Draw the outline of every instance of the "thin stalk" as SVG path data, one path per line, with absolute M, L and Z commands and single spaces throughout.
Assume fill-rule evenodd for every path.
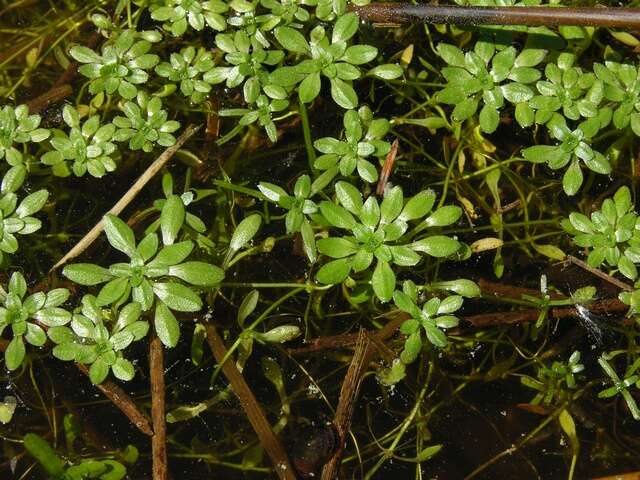
M 314 166 L 316 158 L 315 150 L 312 144 L 312 140 L 311 131 L 308 114 L 306 106 L 301 99 L 299 102 L 299 112 L 301 117 L 303 133 L 304 140 L 307 153 L 307 157 L 309 164 L 309 168 L 311 172 L 315 171 Z
M 404 421 L 400 430 L 389 447 L 378 461 L 367 473 L 364 480 L 370 480 L 378 470 L 387 460 L 393 456 L 394 452 L 400 441 L 417 415 L 425 395 L 430 385 L 430 380 L 433 370 L 433 362 L 430 362 L 427 380 L 420 391 L 414 406 L 410 413 Z

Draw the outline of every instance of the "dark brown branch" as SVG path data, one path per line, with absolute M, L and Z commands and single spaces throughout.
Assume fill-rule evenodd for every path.
M 105 381 L 96 386 L 117 408 L 121 410 L 140 431 L 146 435 L 151 436 L 154 434 L 148 417 L 141 412 L 128 394 L 117 385 L 110 381 Z M 89 377 L 89 371 L 85 365 L 76 362 L 77 369 Z
M 372 3 L 368 5 L 351 7 L 361 18 L 372 22 L 392 24 L 417 23 L 451 24 L 472 26 L 485 25 L 558 26 L 562 25 L 631 28 L 640 28 L 640 8 L 584 7 L 567 8 L 557 7 L 474 7 L 448 6 L 421 4 L 413 5 L 406 3 Z
M 370 343 L 369 334 L 362 328 L 358 334 L 356 345 L 350 366 L 345 377 L 342 385 L 338 404 L 334 420 L 334 425 L 337 431 L 339 440 L 338 448 L 330 460 L 323 468 L 321 476 L 321 480 L 333 480 L 337 478 L 339 468 L 344 450 L 346 439 L 351 427 L 352 418 L 362 379 L 367 367 L 370 354 Z
M 319 337 L 309 341 L 302 347 L 289 349 L 286 351 L 291 355 L 298 355 L 339 348 L 348 347 L 352 346 L 357 342 L 358 334 L 349 333 L 332 336 Z M 408 317 L 404 312 L 395 312 L 393 320 L 388 323 L 380 330 L 376 332 L 369 332 L 373 337 L 374 344 L 378 341 L 382 341 L 387 339 L 394 335 L 396 331 L 400 326 Z
M 153 480 L 166 480 L 168 471 L 166 439 L 165 406 L 165 387 L 163 353 L 163 347 L 161 341 L 154 332 L 150 344 L 149 360 L 150 364 L 151 400 L 151 412 L 153 425 L 152 448 L 152 462 Z
M 222 371 L 229 381 L 248 419 L 256 433 L 261 444 L 273 463 L 275 471 L 281 480 L 296 480 L 295 474 L 286 452 L 267 419 L 263 410 L 232 359 L 222 364 Z M 217 363 L 223 362 L 227 353 L 227 349 L 213 325 L 206 325 L 207 339 Z
M 531 309 L 492 313 L 475 315 L 463 317 L 463 319 L 475 327 L 484 327 L 496 325 L 511 325 L 532 322 L 537 320 L 540 312 L 539 308 L 531 308 Z M 615 299 L 605 299 L 589 303 L 585 307 L 590 313 L 601 314 L 619 314 L 627 311 L 630 308 L 619 300 Z M 559 319 L 581 316 L 575 307 L 556 307 L 549 310 L 548 314 L 550 318 Z
M 514 325 L 537 321 L 540 311 L 537 307 L 519 310 L 496 312 L 460 317 L 466 322 L 477 328 L 501 325 Z M 291 355 L 299 355 L 340 348 L 350 347 L 356 343 L 358 334 L 342 334 L 333 336 L 319 337 L 308 342 L 305 346 L 286 351 Z M 590 313 L 599 314 L 619 314 L 625 312 L 630 308 L 615 297 L 592 302 L 584 306 Z M 398 312 L 393 320 L 377 332 L 369 332 L 373 340 L 383 340 L 391 337 L 407 317 L 403 312 Z M 579 313 L 574 306 L 551 308 L 548 313 L 549 318 L 560 319 L 575 317 L 580 317 Z M 541 293 L 536 291 L 517 287 L 503 286 L 499 289 L 500 293 L 525 291 L 527 293 Z M 503 295 L 512 298 L 518 298 L 511 295 Z M 486 286 L 490 282 L 484 282 Z
M 46 109 L 50 105 L 66 98 L 73 93 L 72 87 L 68 84 L 63 84 L 53 88 L 41 95 L 27 102 L 27 106 L 29 107 L 29 114 L 38 113 Z

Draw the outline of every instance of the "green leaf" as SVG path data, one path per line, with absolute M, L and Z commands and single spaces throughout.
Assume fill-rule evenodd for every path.
M 258 184 L 258 188 L 265 197 L 273 202 L 279 202 L 281 198 L 289 197 L 285 190 L 278 186 L 267 182 L 261 182 Z
M 574 160 L 569 167 L 565 172 L 562 183 L 564 192 L 570 196 L 575 195 L 578 191 L 583 182 L 583 176 L 581 168 L 579 162 Z
M 321 80 L 319 72 L 313 72 L 306 76 L 300 84 L 298 88 L 299 96 L 300 100 L 305 103 L 309 103 L 313 100 L 319 95 L 321 87 Z
M 193 249 L 193 242 L 189 241 L 184 241 L 163 247 L 153 260 L 147 266 L 171 266 L 182 262 L 189 256 Z
M 204 262 L 192 261 L 175 265 L 169 268 L 169 275 L 177 277 L 190 284 L 200 286 L 212 286 L 221 282 L 224 277 L 224 271 L 218 267 Z
M 447 205 L 436 209 L 429 217 L 425 219 L 424 223 L 431 227 L 442 226 L 446 226 L 451 225 L 458 221 L 462 214 L 462 210 L 460 207 L 453 205 Z
M 525 128 L 530 126 L 534 124 L 535 118 L 535 113 L 528 103 L 523 103 L 516 104 L 515 112 L 515 116 L 516 120 L 521 127 Z
M 8 394 L 1 403 L 0 401 L 0 423 L 5 424 L 10 422 L 14 414 L 15 410 L 17 406 L 17 398 Z
M 49 327 L 66 325 L 71 319 L 71 313 L 59 307 L 51 307 L 49 308 L 44 308 L 40 310 L 34 314 L 34 318 L 43 324 Z
M 464 53 L 456 46 L 444 43 L 440 43 L 436 48 L 437 52 L 440 56 L 447 64 L 458 67 L 465 67 L 465 60 Z
M 432 208 L 435 202 L 436 196 L 432 190 L 425 190 L 417 194 L 408 201 L 402 210 L 398 218 L 400 221 L 408 221 L 421 218 L 427 214 Z
M 420 262 L 421 257 L 410 248 L 405 246 L 390 246 L 391 253 L 393 257 L 393 263 L 397 265 L 404 266 L 413 266 Z
M 24 165 L 17 165 L 10 168 L 4 176 L 1 183 L 0 192 L 3 194 L 11 193 L 17 191 L 23 184 L 27 174 L 27 171 Z
M 240 327 L 243 327 L 244 322 L 249 315 L 251 315 L 257 306 L 259 298 L 259 290 L 251 290 L 243 300 L 241 304 L 238 309 L 237 320 Z
M 620 271 L 623 275 L 631 280 L 635 280 L 638 275 L 637 269 L 634 263 L 626 256 L 622 255 L 618 261 L 618 267 Z
M 135 235 L 131 228 L 123 221 L 119 218 L 111 214 L 104 215 L 104 230 L 107 236 L 109 243 L 115 248 L 131 257 L 135 251 Z
M 631 192 L 627 186 L 622 186 L 615 193 L 613 198 L 616 209 L 617 215 L 618 217 L 622 217 L 626 213 L 627 213 L 633 204 L 631 197 Z
M 284 26 L 275 29 L 274 32 L 276 38 L 283 48 L 296 53 L 305 54 L 309 51 L 309 46 L 305 38 L 299 31 L 293 28 Z
M 417 241 L 409 245 L 413 250 L 428 254 L 429 255 L 438 258 L 446 257 L 452 255 L 460 249 L 461 245 L 458 241 L 446 236 L 439 235 L 435 235 Z
M 380 218 L 381 214 L 379 205 L 377 200 L 374 196 L 370 196 L 366 201 L 363 206 L 362 210 L 360 214 L 360 218 L 363 224 L 371 229 L 375 229 L 378 225 Z
M 530 48 L 526 48 L 520 52 L 516 58 L 514 64 L 517 67 L 534 67 L 544 60 L 545 56 L 547 55 L 547 51 L 542 49 Z
M 177 320 L 168 307 L 159 301 L 156 306 L 154 321 L 156 332 L 162 343 L 167 347 L 171 348 L 176 346 L 180 336 L 180 328 Z
M 82 46 L 75 46 L 70 49 L 69 54 L 77 61 L 81 63 L 101 63 L 101 57 L 97 53 L 90 49 L 86 47 Z
M 354 241 L 343 238 L 332 237 L 330 238 L 324 238 L 317 241 L 318 250 L 322 253 L 332 258 L 343 258 L 355 254 L 359 246 Z
M 43 189 L 33 193 L 24 198 L 16 210 L 16 215 L 20 218 L 24 218 L 29 216 L 37 212 L 42 209 L 46 202 L 49 196 L 49 192 Z
M 303 248 L 310 262 L 314 263 L 317 259 L 317 255 L 315 237 L 314 232 L 308 220 L 305 217 L 301 225 L 300 231 L 303 241 Z
M 97 297 L 97 303 L 101 306 L 111 305 L 121 299 L 125 294 L 130 285 L 129 283 L 130 279 L 126 277 L 119 277 L 110 281 L 102 287 Z
M 109 372 L 109 366 L 103 359 L 99 358 L 94 362 L 92 363 L 89 372 L 89 377 L 91 381 L 95 386 L 103 382 L 106 378 Z
M 386 190 L 383 200 L 380 207 L 381 221 L 382 224 L 390 224 L 398 217 L 403 209 L 404 199 L 402 189 L 398 186 Z
M 114 376 L 120 380 L 129 381 L 133 379 L 135 375 L 135 370 L 133 364 L 129 361 L 123 358 L 118 358 L 111 368 Z
M 320 211 L 325 219 L 332 225 L 339 228 L 348 229 L 352 229 L 356 224 L 355 220 L 351 214 L 344 208 L 329 201 L 322 201 L 319 206 Z
M 554 245 L 548 244 L 533 244 L 536 251 L 545 256 L 554 260 L 562 261 L 566 258 L 566 254 L 558 247 Z
M 14 336 L 7 347 L 5 351 L 5 363 L 8 370 L 12 371 L 18 368 L 21 364 L 25 356 L 25 346 L 23 341 L 22 336 Z
M 356 215 L 360 214 L 363 204 L 362 195 L 358 189 L 349 183 L 342 181 L 338 181 L 335 186 L 336 195 L 341 205 L 347 209 L 350 212 Z
M 528 147 L 521 152 L 524 159 L 533 163 L 547 163 L 551 157 L 555 156 L 559 150 L 559 148 L 554 146 L 544 145 L 538 145 L 536 146 Z
M 242 220 L 238 225 L 234 232 L 230 242 L 229 247 L 232 252 L 236 252 L 245 246 L 251 241 L 258 231 L 262 222 L 262 217 L 258 214 L 251 214 Z
M 354 65 L 360 65 L 371 61 L 377 57 L 378 51 L 375 47 L 368 45 L 352 45 L 346 49 L 345 53 L 340 59 Z
M 165 305 L 174 310 L 184 312 L 192 312 L 199 311 L 202 307 L 202 303 L 199 296 L 195 292 L 183 285 L 173 282 L 158 282 L 153 284 L 153 290 L 155 294 Z
M 322 266 L 316 275 L 317 281 L 324 284 L 337 284 L 342 282 L 346 279 L 350 272 L 352 259 L 349 257 L 332 261 Z
M 343 108 L 348 109 L 355 109 L 358 105 L 358 98 L 354 89 L 346 82 L 337 78 L 330 79 L 331 89 L 331 96 L 336 103 Z
M 461 122 L 471 117 L 477 111 L 478 103 L 477 99 L 473 98 L 467 98 L 456 104 L 456 105 L 452 113 L 452 118 L 457 121 Z
M 359 18 L 356 13 L 351 12 L 339 17 L 335 23 L 333 29 L 331 42 L 333 44 L 349 40 L 357 32 L 359 23 Z
M 373 68 L 368 71 L 368 75 L 384 80 L 391 80 L 399 78 L 403 75 L 403 68 L 396 64 L 382 64 L 384 65 L 379 65 Z
M 528 101 L 533 97 L 533 91 L 528 86 L 518 83 L 509 83 L 500 87 L 504 98 L 513 104 L 516 104 Z
M 442 449 L 443 445 L 432 445 L 434 446 L 427 447 L 420 451 L 417 456 L 416 459 L 417 462 L 425 462 L 434 456 Z
M 453 292 L 468 298 L 478 297 L 481 296 L 481 291 L 478 285 L 471 280 L 465 279 L 458 279 L 454 280 L 435 282 L 430 284 L 430 287 L 437 290 L 444 290 Z
M 396 283 L 396 278 L 392 268 L 387 261 L 378 261 L 378 262 L 372 276 L 372 287 L 377 297 L 383 302 L 388 302 L 392 298 Z
M 484 105 L 480 112 L 479 118 L 480 126 L 483 132 L 489 133 L 493 133 L 497 128 L 499 124 L 500 118 L 499 112 L 494 106 L 488 105 Z
M 29 453 L 40 465 L 49 477 L 54 478 L 61 478 L 64 474 L 64 463 L 58 456 L 48 442 L 38 435 L 31 433 L 27 433 L 23 439 L 25 448 Z
M 162 235 L 162 240 L 164 245 L 170 245 L 174 243 L 183 225 L 185 218 L 185 209 L 182 199 L 177 195 L 171 195 L 165 202 L 161 211 L 160 224 Z
M 97 265 L 85 263 L 66 265 L 62 273 L 67 278 L 72 281 L 81 285 L 91 286 L 106 282 L 112 279 L 113 277 L 107 269 Z
M 403 351 L 400 358 L 403 363 L 406 364 L 412 363 L 419 355 L 422 349 L 422 342 L 419 332 L 412 333 L 406 340 Z

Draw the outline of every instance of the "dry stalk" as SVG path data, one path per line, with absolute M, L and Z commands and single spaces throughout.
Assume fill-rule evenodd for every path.
M 248 419 L 256 433 L 261 444 L 273 463 L 275 471 L 281 480 L 296 480 L 295 472 L 284 448 L 273 430 L 256 398 L 233 361 L 225 361 L 222 367 L 222 371 L 230 383 Z M 207 339 L 217 363 L 223 362 L 227 353 L 224 343 L 213 325 L 206 325 Z
M 337 478 L 347 436 L 350 430 L 353 415 L 363 376 L 367 368 L 371 354 L 369 335 L 365 329 L 360 329 L 351 363 L 343 382 L 341 389 L 339 400 L 334 419 L 334 425 L 337 431 L 339 443 L 336 451 L 332 457 L 323 468 L 321 476 L 321 480 L 333 480 Z
M 165 390 L 163 348 L 161 341 L 154 332 L 150 342 L 150 351 L 149 355 L 150 371 L 151 393 L 151 411 L 153 427 L 152 446 L 152 464 L 153 480 L 166 480 L 168 472 L 166 437 L 165 406 Z
M 120 214 L 124 209 L 138 194 L 144 187 L 161 169 L 172 157 L 189 138 L 199 130 L 202 126 L 189 125 L 180 136 L 174 145 L 166 149 L 145 171 L 130 188 L 110 210 L 105 213 L 116 215 Z M 104 221 L 102 218 L 87 234 L 50 269 L 50 273 L 74 258 L 79 255 L 91 245 L 101 233 L 104 227 Z

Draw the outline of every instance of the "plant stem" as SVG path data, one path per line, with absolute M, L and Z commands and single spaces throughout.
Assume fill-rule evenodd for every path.
M 314 165 L 316 158 L 315 150 L 312 144 L 311 132 L 308 114 L 306 106 L 302 100 L 299 100 L 299 112 L 301 117 L 303 133 L 304 140 L 307 153 L 307 157 L 310 171 L 315 172 Z

